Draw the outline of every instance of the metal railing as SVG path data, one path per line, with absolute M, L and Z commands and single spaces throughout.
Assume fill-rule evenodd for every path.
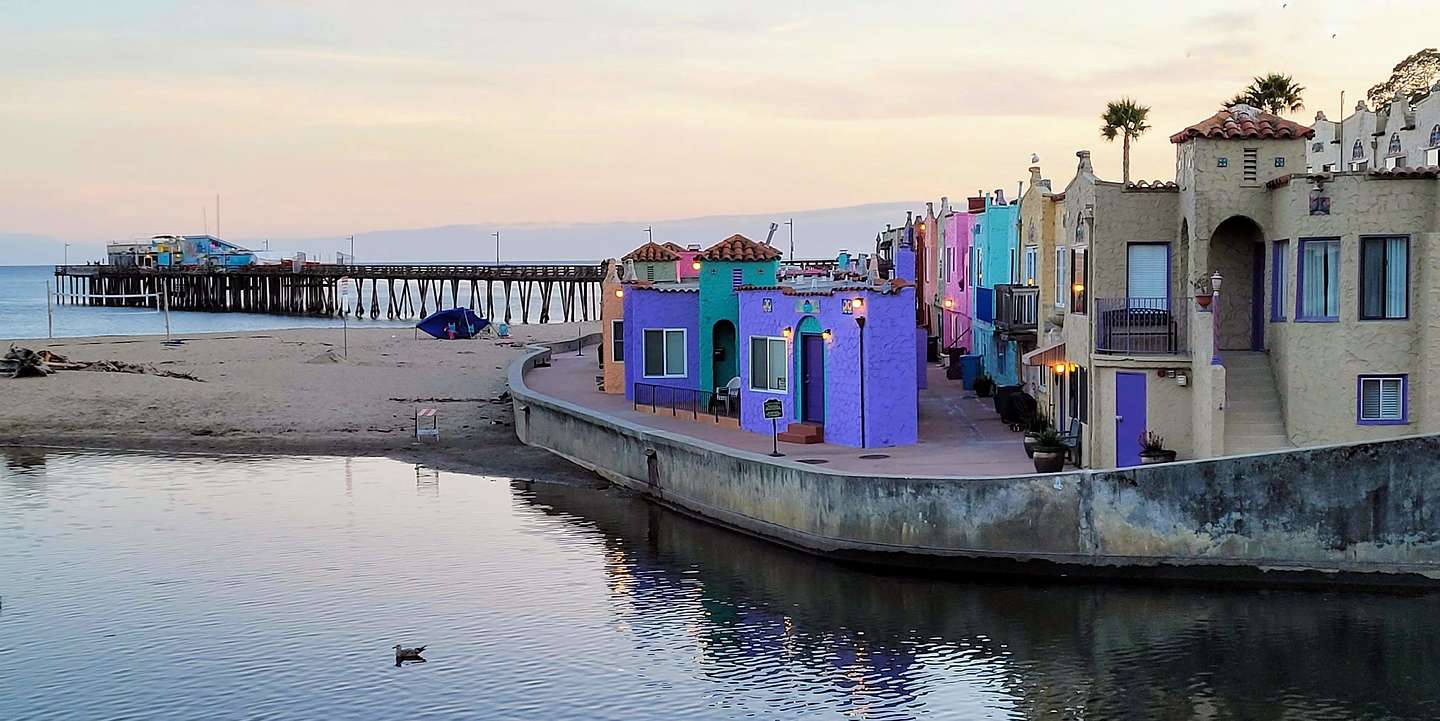
M 632 410 L 648 407 L 653 414 L 668 410 L 672 416 L 691 415 L 696 421 L 702 416 L 708 416 L 717 421 L 721 418 L 739 419 L 740 409 L 740 395 L 738 391 L 733 395 L 723 394 L 708 391 L 637 382 L 632 386 Z
M 1098 298 L 1094 301 L 1095 351 L 1101 353 L 1148 355 L 1188 355 L 1188 322 L 1185 305 L 1168 298 Z
M 1021 333 L 1036 331 L 1038 318 L 1039 294 L 1038 286 L 1006 284 L 996 286 L 996 301 L 995 324 L 1002 332 Z

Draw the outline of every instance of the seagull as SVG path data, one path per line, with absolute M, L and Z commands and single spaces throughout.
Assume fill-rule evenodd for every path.
M 405 648 L 397 643 L 394 647 L 396 662 L 398 666 L 401 661 L 425 661 L 420 655 L 427 649 L 424 645 L 413 648 Z

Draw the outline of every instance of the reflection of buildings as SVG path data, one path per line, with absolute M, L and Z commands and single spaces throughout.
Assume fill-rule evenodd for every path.
M 882 705 L 893 714 L 942 703 L 939 685 L 964 684 L 966 697 L 995 695 L 975 708 L 1012 708 L 1018 717 L 1041 719 L 1112 718 L 1216 719 L 1281 717 L 1298 708 L 1308 717 L 1434 717 L 1434 699 L 1416 691 L 1417 679 L 1440 678 L 1440 629 L 1428 620 L 1440 611 L 1440 598 L 1245 591 L 1222 593 L 1155 588 L 943 582 L 909 576 L 881 576 L 819 560 L 666 511 L 638 498 L 537 483 L 517 496 L 520 503 L 543 506 L 603 535 L 617 613 L 631 629 L 690 618 L 696 641 L 716 684 L 741 684 L 744 678 L 792 678 L 852 700 L 846 710 L 862 718 Z

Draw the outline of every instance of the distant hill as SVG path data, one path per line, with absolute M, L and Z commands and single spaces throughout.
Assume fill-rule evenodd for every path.
M 521 260 L 594 260 L 621 255 L 646 242 L 645 226 L 651 224 L 655 241 L 708 246 L 736 232 L 763 242 L 771 222 L 783 223 L 774 236 L 774 244 L 788 254 L 789 236 L 783 221 L 794 218 L 796 255 L 803 258 L 828 257 L 843 248 L 861 252 L 873 246 L 875 235 L 888 224 L 902 224 L 907 210 L 923 209 L 923 203 L 891 202 L 827 209 L 761 214 L 743 214 L 654 221 L 559 224 L 487 225 L 457 225 L 412 229 L 373 231 L 355 234 L 355 253 L 359 262 L 494 262 L 495 254 L 494 230 L 501 231 L 501 262 Z M 62 260 L 63 242 L 49 236 L 0 233 L 0 265 L 56 264 Z M 335 237 L 270 238 L 268 244 L 273 255 L 288 255 L 298 250 L 332 263 L 337 251 L 349 251 L 347 239 Z M 71 242 L 70 262 L 96 260 L 103 254 L 104 241 Z M 258 250 L 266 246 L 263 239 L 230 237 L 234 241 Z M 176 232 L 172 229 L 157 228 L 155 233 Z

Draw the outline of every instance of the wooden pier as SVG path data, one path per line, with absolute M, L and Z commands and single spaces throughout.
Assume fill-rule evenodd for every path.
M 172 310 L 393 319 L 423 318 L 433 311 L 464 305 L 488 318 L 511 323 L 517 312 L 521 323 L 532 323 L 532 310 L 538 323 L 598 320 L 604 266 L 598 263 L 562 265 L 357 265 L 307 264 L 298 270 L 281 264 L 238 267 L 154 268 L 102 265 L 55 266 L 56 300 L 60 303 L 106 306 L 155 306 L 167 300 Z

